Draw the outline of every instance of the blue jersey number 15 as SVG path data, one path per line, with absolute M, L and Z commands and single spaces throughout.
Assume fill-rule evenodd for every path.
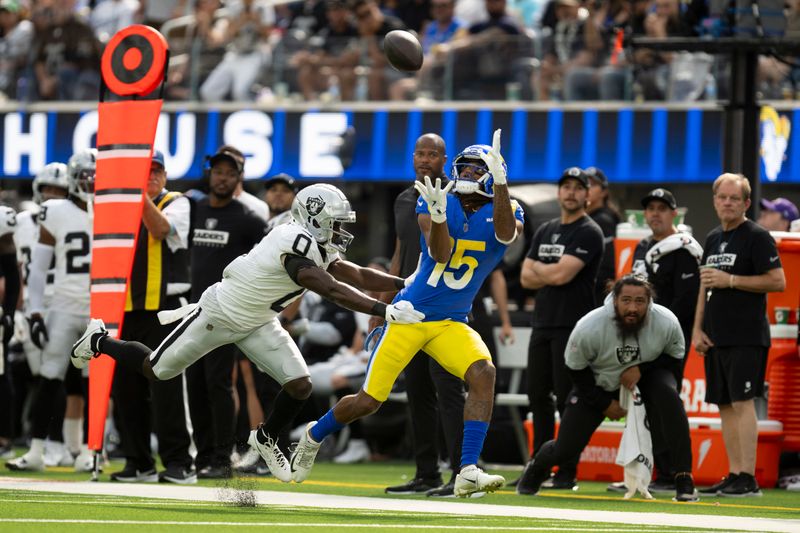
M 478 260 L 474 257 L 464 255 L 466 251 L 471 251 L 484 252 L 487 244 L 483 241 L 467 240 L 459 240 L 456 244 L 450 259 L 449 263 L 437 263 L 427 281 L 428 286 L 436 287 L 442 278 L 447 287 L 456 290 L 462 289 L 468 285 L 472 278 L 475 270 L 478 266 Z M 456 276 L 457 272 L 452 272 L 444 270 L 449 266 L 452 269 L 457 271 L 463 266 L 468 267 L 460 278 Z M 454 241 L 451 237 L 451 246 Z

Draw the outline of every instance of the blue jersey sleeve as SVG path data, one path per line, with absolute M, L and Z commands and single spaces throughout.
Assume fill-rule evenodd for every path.
M 428 206 L 426 201 L 420 196 L 417 199 L 415 206 L 415 210 L 416 214 L 429 214 Z
M 522 208 L 516 200 L 511 200 L 512 209 L 514 209 L 514 215 L 515 219 L 523 223 L 524 223 L 524 212 Z

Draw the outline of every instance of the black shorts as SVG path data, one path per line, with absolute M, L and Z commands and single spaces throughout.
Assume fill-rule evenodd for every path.
M 705 358 L 706 387 L 706 402 L 719 405 L 727 405 L 733 402 L 749 400 L 763 395 L 768 348 L 760 346 L 734 346 L 711 348 Z
M 81 370 L 70 364 L 68 367 L 64 382 L 67 395 L 76 395 L 85 397 L 84 380 Z

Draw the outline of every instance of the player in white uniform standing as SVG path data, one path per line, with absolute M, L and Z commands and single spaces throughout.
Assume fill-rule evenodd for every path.
M 46 165 L 35 177 L 32 185 L 35 208 L 17 213 L 17 224 L 14 234 L 18 259 L 22 272 L 23 294 L 23 310 L 17 312 L 15 334 L 23 349 L 32 375 L 38 377 L 40 373 L 42 350 L 32 342 L 28 329 L 28 323 L 25 317 L 30 308 L 26 286 L 28 282 L 32 252 L 39 239 L 39 228 L 38 219 L 41 203 L 54 199 L 65 199 L 68 195 L 69 186 L 66 163 L 53 162 Z M 80 410 L 82 397 L 70 396 L 67 400 L 69 406 L 67 410 L 76 415 L 64 420 L 64 413 L 56 413 L 48 433 L 44 456 L 45 466 L 72 466 L 74 462 L 74 455 L 80 451 Z M 53 293 L 54 265 L 52 261 L 47 274 L 43 300 L 43 309 L 49 309 Z M 57 406 L 63 405 L 64 398 L 50 400 Z M 67 436 L 65 443 L 65 432 Z
M 248 441 L 262 456 L 275 477 L 285 482 L 291 481 L 290 465 L 277 445 L 277 436 L 293 419 L 311 393 L 312 386 L 307 367 L 295 343 L 279 323 L 278 314 L 307 290 L 311 290 L 346 308 L 383 317 L 393 323 L 417 323 L 425 317 L 406 302 L 388 305 L 363 294 L 346 283 L 364 290 L 387 291 L 404 287 L 405 280 L 339 259 L 354 237 L 342 229 L 342 224 L 355 222 L 355 215 L 343 193 L 332 185 L 318 184 L 306 188 L 296 196 L 292 209 L 294 222 L 276 227 L 249 253 L 234 260 L 225 268 L 222 280 L 208 288 L 194 307 L 182 308 L 180 315 L 184 319 L 154 352 L 140 343 L 120 341 L 109 337 L 101 320 L 93 319 L 72 352 L 73 365 L 82 366 L 99 353 L 108 354 L 119 363 L 139 371 L 151 379 L 169 379 L 214 349 L 234 342 L 248 358 L 282 385 L 273 412 L 262 426 L 252 431 Z
M 8 373 L 4 370 L 7 366 L 7 348 L 14 329 L 14 314 L 19 296 L 20 282 L 13 236 L 16 221 L 14 209 L 0 205 L 0 277 L 5 277 L 5 290 L 2 303 L 2 313 L 0 317 L 0 341 L 2 341 L 2 351 L 0 355 L 0 406 L 4 406 L 0 411 L 0 452 L 4 455 L 13 450 L 11 444 L 11 439 L 13 435 L 13 426 L 10 406 L 13 402 L 13 390 Z
M 42 470 L 44 466 L 44 442 L 55 407 L 53 400 L 63 389 L 69 361 L 70 346 L 80 335 L 89 319 L 90 299 L 90 276 L 92 221 L 88 209 L 93 196 L 96 150 L 90 149 L 75 153 L 70 159 L 67 170 L 69 198 L 44 201 L 38 217 L 40 229 L 39 239 L 33 249 L 28 280 L 29 320 L 31 341 L 42 350 L 39 384 L 33 399 L 33 415 L 31 448 L 26 454 L 5 464 L 11 470 Z M 55 256 L 54 290 L 50 306 L 45 316 L 44 296 L 47 273 Z M 84 445 L 74 467 L 79 471 L 90 471 L 93 464 L 91 452 Z

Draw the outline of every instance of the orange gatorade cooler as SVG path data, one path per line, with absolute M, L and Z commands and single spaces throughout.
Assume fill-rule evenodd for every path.
M 767 311 L 770 324 L 785 325 L 795 325 L 795 331 L 798 321 L 798 310 L 800 306 L 800 233 L 778 232 L 771 232 L 777 246 L 783 268 L 785 273 L 786 287 L 783 292 L 767 294 Z
M 615 273 L 617 279 L 626 274 L 632 272 L 633 262 L 633 256 L 637 245 L 642 239 L 651 235 L 651 230 L 647 227 L 641 227 L 625 222 L 617 225 L 617 234 L 614 241 L 615 253 Z

